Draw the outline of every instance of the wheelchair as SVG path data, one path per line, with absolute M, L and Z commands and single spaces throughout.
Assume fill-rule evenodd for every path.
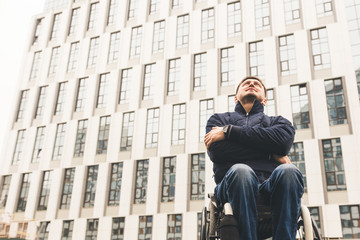
M 208 208 L 205 206 L 202 211 L 201 228 L 200 236 L 200 240 L 223 240 L 220 236 L 221 222 L 226 218 L 224 216 L 233 215 L 232 209 L 229 203 L 221 204 L 218 203 L 213 193 L 208 195 L 210 199 Z M 315 222 L 312 218 L 308 209 L 305 205 L 301 205 L 301 211 L 300 216 L 298 220 L 298 233 L 297 239 L 308 240 L 321 240 L 321 235 L 319 230 Z M 261 194 L 257 199 L 258 221 L 257 231 L 258 233 L 258 239 L 262 240 L 270 238 L 272 235 L 272 221 L 270 208 Z

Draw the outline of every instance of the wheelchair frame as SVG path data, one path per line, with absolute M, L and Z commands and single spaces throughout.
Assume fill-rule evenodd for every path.
M 203 209 L 202 214 L 200 240 L 219 240 L 220 238 L 219 230 L 220 224 L 220 220 L 226 215 L 232 214 L 232 210 L 229 203 L 225 203 L 224 206 L 218 204 L 213 194 L 209 194 L 210 201 L 207 209 L 206 205 Z M 302 204 L 300 216 L 298 220 L 298 235 L 297 239 L 310 240 L 321 240 L 321 234 L 307 207 Z M 270 208 L 264 204 L 263 199 L 259 198 L 257 202 L 258 216 L 258 235 L 264 234 L 258 239 L 266 239 L 272 236 L 272 232 L 271 213 Z

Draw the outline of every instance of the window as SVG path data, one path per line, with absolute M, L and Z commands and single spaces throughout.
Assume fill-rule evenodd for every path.
M 358 74 L 360 70 L 360 40 L 359 36 L 360 32 L 360 2 L 359 2 L 355 0 L 351 0 L 349 1 L 344 1 L 345 8 L 346 12 L 345 14 L 347 19 L 347 24 L 348 28 L 349 38 L 351 46 L 351 51 L 353 59 L 354 68 Z M 360 88 L 359 90 L 359 96 L 360 94 Z
M 131 77 L 132 69 L 130 68 L 128 69 L 124 69 L 122 70 L 120 87 L 119 102 L 119 104 L 129 103 L 131 90 Z
M 191 185 L 190 200 L 204 200 L 205 198 L 205 156 L 204 152 L 199 154 L 192 154 L 191 157 Z
M 155 14 L 159 12 L 160 8 L 160 1 L 158 0 L 150 0 L 150 5 L 149 14 L 152 15 L 150 14 Z
M 204 43 L 214 41 L 215 21 L 214 13 L 214 9 L 212 8 L 201 11 L 203 12 L 202 13 L 202 22 L 201 37 L 202 43 Z
M 201 54 L 196 54 L 194 55 L 194 59 L 193 82 L 193 90 L 195 91 L 204 90 L 206 89 L 207 73 L 207 67 L 206 69 L 207 60 L 206 53 L 199 53 Z
M 152 216 L 139 216 L 139 226 L 138 235 L 138 239 L 142 239 L 151 240 L 152 238 Z
M 172 8 L 178 8 L 183 6 L 183 0 L 172 0 Z
M 124 238 L 125 219 L 124 217 L 114 217 L 112 221 L 112 231 L 111 240 L 123 240 Z
M 16 238 L 20 238 L 24 239 L 28 236 L 26 236 L 27 234 L 28 222 L 19 222 L 18 225 L 17 233 Z
M 58 115 L 62 114 L 64 110 L 65 100 L 67 88 L 67 82 L 61 82 L 63 83 L 59 83 L 58 93 L 57 98 L 55 109 L 54 115 Z
M 181 62 L 180 58 L 176 58 L 178 59 L 173 59 L 169 60 L 168 71 L 168 79 L 167 94 L 168 96 L 175 95 L 179 93 L 179 88 L 181 69 Z
M 78 59 L 79 51 L 79 42 L 75 42 L 71 44 L 69 56 L 67 68 L 67 72 L 73 72 L 75 71 Z
M 288 24 L 292 24 L 299 23 L 301 19 L 300 4 L 300 0 L 284 0 L 284 5 L 285 19 L 285 23 Z
M 38 127 L 37 130 L 34 146 L 31 162 L 34 163 L 39 162 L 39 161 L 41 157 L 44 141 L 45 133 L 45 127 Z
M 233 85 L 235 81 L 235 60 L 234 47 L 231 47 L 227 48 L 221 49 L 221 80 L 220 85 L 222 86 L 226 86 Z
M 31 70 L 29 79 L 30 81 L 34 80 L 39 77 L 40 62 L 41 58 L 41 51 L 37 51 L 39 52 L 35 52 L 34 54 Z
M 62 191 L 61 196 L 60 209 L 69 209 L 70 207 L 72 192 L 73 185 L 74 181 L 75 173 L 75 168 L 67 168 L 69 169 L 65 169 Z
M 34 35 L 33 37 L 33 41 L 32 43 L 33 45 L 37 44 L 40 36 L 40 34 L 42 30 L 42 24 L 43 18 L 39 19 L 36 20 Z
M 259 42 L 255 42 L 249 43 L 249 62 L 250 66 L 249 67 L 249 71 L 251 76 L 257 76 L 261 79 L 264 79 L 265 72 L 264 61 L 264 55 L 263 42 L 261 41 L 257 41 Z
M 59 31 L 61 18 L 61 13 L 57 13 L 59 14 L 55 14 L 53 20 L 52 28 L 50 36 L 50 40 L 52 40 L 56 39 Z
M 163 158 L 162 181 L 162 185 L 161 202 L 173 202 L 175 198 L 175 193 L 176 173 L 176 157 L 167 157 Z
M 98 53 L 99 41 L 99 37 L 95 37 L 90 39 L 90 44 L 88 57 L 87 62 L 87 68 L 92 68 L 96 66 L 97 59 Z
M 291 74 L 296 74 L 296 67 L 297 69 L 296 62 L 295 45 L 294 40 L 294 36 L 292 33 L 291 35 L 281 36 L 279 38 L 279 46 L 280 66 L 280 71 L 282 76 L 293 75 Z
M 359 213 L 359 205 L 342 205 L 344 206 L 339 206 L 340 210 L 340 214 L 341 222 L 343 237 L 345 239 L 353 239 L 360 238 L 359 224 L 358 224 L 360 220 Z
M 97 2 L 90 4 L 90 9 L 88 23 L 87 29 L 88 31 L 93 30 L 95 29 L 95 25 L 97 20 L 99 8 L 98 5 L 100 4 Z
M 29 90 L 22 90 L 21 93 L 19 105 L 17 114 L 16 121 L 19 121 L 24 119 L 25 109 L 26 111 L 26 106 L 28 98 Z
M 142 31 L 142 26 L 140 26 L 132 28 L 131 42 L 130 49 L 130 59 L 136 58 L 140 57 L 141 49 Z
M 309 108 L 309 103 L 308 96 L 307 87 L 306 83 L 302 84 L 296 85 L 290 87 L 291 94 L 292 108 L 293 124 L 296 130 L 297 129 L 304 129 L 309 128 L 310 121 Z
M 164 48 L 165 29 L 165 21 L 163 20 L 154 23 L 153 42 L 152 49 L 153 55 L 154 53 L 163 52 Z
M 148 109 L 147 114 L 146 131 L 145 148 L 156 148 L 158 144 L 159 124 L 159 108 L 151 108 L 153 109 Z
M 266 94 L 267 101 L 266 105 L 264 109 L 265 114 L 269 116 L 275 116 L 276 114 L 275 98 L 274 95 L 274 89 L 267 89 Z
M 69 36 L 74 35 L 77 29 L 79 18 L 80 12 L 80 8 L 76 8 L 72 10 L 72 13 L 69 27 L 68 34 Z
M 117 15 L 118 14 L 118 10 L 119 0 L 110 0 L 109 6 L 109 10 L 107 20 L 107 24 L 108 26 L 113 25 L 115 24 Z
M 74 221 L 72 220 L 64 220 L 63 223 L 62 235 L 61 240 L 72 240 L 73 229 Z
M 131 20 L 136 18 L 137 17 L 138 7 L 138 0 L 129 0 L 128 15 L 128 20 Z
M 326 80 L 324 81 L 325 85 L 326 95 L 327 105 L 329 120 L 329 124 L 332 125 L 347 124 L 346 103 L 342 84 L 342 80 L 341 78 L 338 78 L 334 79 Z
M 62 123 L 57 125 L 57 129 L 56 134 L 54 147 L 53 152 L 52 160 L 60 160 L 62 155 L 64 143 L 65 133 L 66 127 L 66 123 Z
M 2 184 L 0 192 L 0 209 L 2 209 L 6 207 L 7 200 L 10 187 L 11 177 L 11 175 L 7 175 L 9 176 L 3 176 L 1 185 Z
M 231 37 L 241 36 L 242 27 L 241 24 L 241 19 L 242 17 L 241 12 L 241 8 L 240 1 L 236 2 L 230 3 L 227 5 L 227 15 L 228 13 L 227 24 L 228 35 L 229 39 Z
M 108 57 L 108 63 L 113 63 L 117 61 L 119 57 L 120 41 L 120 32 L 113 32 L 115 33 L 111 33 L 110 38 L 110 43 Z
M 206 127 L 207 121 L 213 113 L 214 112 L 213 99 L 208 99 L 206 100 L 201 100 L 200 103 L 200 114 L 199 133 L 199 142 L 203 142 L 204 140 L 205 135 L 206 131 Z
M 316 0 L 316 7 L 317 17 L 322 17 L 326 16 L 333 15 L 333 5 L 332 0 Z
M 86 139 L 87 128 L 87 124 L 88 120 L 86 119 L 82 120 L 80 120 L 78 121 L 78 125 L 76 135 L 75 147 L 74 152 L 74 157 L 81 157 L 84 155 L 84 151 Z
M 34 118 L 36 119 L 40 117 L 42 117 L 44 109 L 45 102 L 47 93 L 48 86 L 42 86 L 44 87 L 40 87 L 40 89 L 38 97 L 37 105 Z
M 270 4 L 268 0 L 255 0 L 255 15 L 256 31 L 260 31 L 269 30 L 270 28 Z
M 184 16 L 179 16 L 177 19 L 177 37 L 176 47 L 179 48 L 188 47 L 189 37 L 189 15 L 182 15 Z
M 98 91 L 97 97 L 96 108 L 105 108 L 107 103 L 108 92 L 109 78 L 109 73 L 105 73 L 107 74 L 102 74 L 100 75 Z
M 143 84 L 143 93 L 142 100 L 152 99 L 154 96 L 154 92 L 155 74 L 155 63 L 151 64 L 145 65 L 145 70 Z
M 10 224 L 6 223 L 0 223 L 0 230 L 1 236 L 6 237 L 8 237 L 9 236 Z
M 328 68 L 330 68 L 330 56 L 328 43 L 327 36 L 327 31 L 325 27 L 324 28 L 316 29 L 310 31 L 311 36 L 312 54 L 312 58 L 313 62 L 314 70 L 318 70 Z
M 323 140 L 322 143 L 324 160 L 325 168 L 325 173 L 327 188 L 328 191 L 346 190 L 346 185 L 345 174 L 343 165 L 343 161 L 341 143 L 340 138 L 336 138 L 332 139 Z
M 147 179 L 149 164 L 149 160 L 145 159 L 147 160 L 138 160 L 136 163 L 136 175 L 135 188 L 134 203 L 137 204 L 146 204 L 147 188 L 148 179 Z
M 134 112 L 123 113 L 123 119 L 121 137 L 121 144 L 120 151 L 130 151 L 132 147 L 133 134 L 134 126 Z
M 296 142 L 298 143 L 293 143 L 293 144 L 288 155 L 292 163 L 293 164 L 299 169 L 302 174 L 304 178 L 304 182 L 305 190 L 306 192 L 307 184 L 306 173 L 305 164 L 304 151 L 303 142 Z
M 43 174 L 43 178 L 40 193 L 38 205 L 37 210 L 47 210 L 47 208 L 49 197 L 51 186 L 51 179 L 52 171 L 44 171 Z
M 99 219 L 88 219 L 87 222 L 86 235 L 85 240 L 95 240 L 97 239 L 97 235 L 98 229 Z
M 200 212 L 201 213 L 197 213 L 197 239 L 200 240 L 200 236 L 202 223 L 202 213 Z
M 17 136 L 17 138 L 15 146 L 14 153 L 12 161 L 12 165 L 16 165 L 21 161 L 23 148 L 24 143 L 25 139 L 25 131 L 27 130 L 19 130 Z
M 40 222 L 40 225 L 38 230 L 37 237 L 40 240 L 48 240 L 49 233 L 50 229 L 50 221 L 46 221 L 48 222 Z
M 83 79 L 79 79 L 79 83 L 78 88 L 76 101 L 75 108 L 75 112 L 79 112 L 84 111 L 86 102 L 86 96 L 87 86 L 87 82 L 88 78 L 81 78 Z
M 118 206 L 120 201 L 121 187 L 122 179 L 123 163 L 121 162 L 119 163 L 113 163 L 111 169 L 111 173 L 109 191 L 108 206 Z
M 228 112 L 234 112 L 235 110 L 235 108 L 236 104 L 234 99 L 235 95 L 229 95 L 228 98 Z
M 310 207 L 308 208 L 310 213 L 310 214 L 312 218 L 315 222 L 320 232 L 321 232 L 321 225 L 320 214 L 319 207 Z
M 95 200 L 96 188 L 98 172 L 98 165 L 93 165 L 95 166 L 88 166 L 88 168 L 86 180 L 86 186 L 84 196 L 83 206 L 84 208 L 93 207 L 94 205 Z
M 29 192 L 31 178 L 31 173 L 24 173 L 22 176 L 22 180 L 21 184 L 20 191 L 17 204 L 16 212 L 24 212 L 26 208 L 28 194 Z
M 99 128 L 97 145 L 97 149 L 96 153 L 99 154 L 106 154 L 107 152 L 108 143 L 109 135 L 110 123 L 111 117 L 109 116 L 105 116 L 100 118 Z
M 182 215 L 180 214 L 168 214 L 167 233 L 167 240 L 180 240 L 182 236 Z
M 184 102 L 183 104 L 179 104 L 173 105 L 172 127 L 172 137 L 171 144 L 173 145 L 177 145 L 184 144 L 185 142 L 186 122 L 186 105 Z

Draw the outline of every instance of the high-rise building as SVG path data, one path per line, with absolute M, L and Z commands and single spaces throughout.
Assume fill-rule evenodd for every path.
M 360 170 L 360 119 L 360 0 L 287 0 L 279 1 L 263 0 L 247 1 L 225 0 L 102 0 L 47 0 L 43 12 L 33 17 L 22 73 L 17 92 L 18 100 L 14 105 L 11 127 L 5 149 L 1 156 L 0 181 L 0 235 L 45 239 L 177 239 L 196 240 L 199 236 L 200 210 L 208 203 L 207 193 L 213 192 L 212 164 L 207 155 L 203 140 L 206 122 L 213 113 L 229 111 L 234 108 L 233 97 L 238 81 L 247 75 L 256 75 L 263 79 L 267 87 L 268 104 L 265 111 L 270 115 L 279 114 L 292 121 L 297 131 L 294 144 L 289 154 L 292 161 L 302 172 L 306 180 L 306 190 L 302 202 L 308 206 L 325 238 L 360 239 L 360 188 L 358 175 Z

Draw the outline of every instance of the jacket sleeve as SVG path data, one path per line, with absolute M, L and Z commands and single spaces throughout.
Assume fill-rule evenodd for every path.
M 215 142 L 211 144 L 208 150 L 208 154 L 211 160 L 216 163 L 220 163 L 225 161 L 228 162 L 236 162 L 240 160 L 246 160 L 245 156 L 248 156 L 249 152 L 254 150 L 252 147 L 246 147 L 230 141 L 228 140 L 223 140 L 221 141 Z M 217 114 L 216 115 L 211 116 L 208 121 L 206 127 L 206 133 L 211 132 L 212 128 L 217 126 L 221 127 L 227 124 L 219 118 Z
M 228 138 L 230 141 L 235 142 L 241 146 L 246 146 L 255 148 L 260 151 L 277 154 L 282 156 L 287 155 L 292 145 L 294 140 L 295 130 L 291 123 L 286 119 L 280 116 L 273 118 L 272 126 L 266 127 L 261 127 L 239 126 L 232 125 L 230 131 Z

